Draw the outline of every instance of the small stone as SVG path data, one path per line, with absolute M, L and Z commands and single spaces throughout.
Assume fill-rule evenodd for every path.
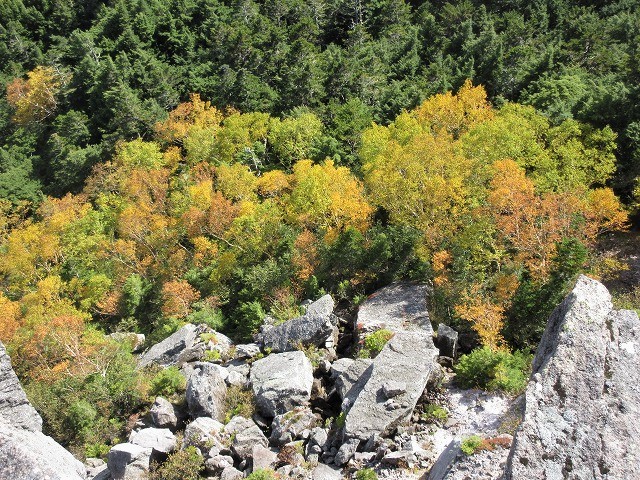
M 383 393 L 387 399 L 392 398 L 402 394 L 406 392 L 407 385 L 403 382 L 395 381 L 389 381 L 382 385 Z

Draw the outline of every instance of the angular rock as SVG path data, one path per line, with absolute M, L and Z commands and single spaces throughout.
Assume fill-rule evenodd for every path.
M 42 419 L 35 409 L 30 404 L 25 393 L 20 384 L 18 378 L 12 368 L 10 358 L 4 346 L 0 341 L 0 419 L 3 419 L 12 426 L 16 428 L 24 428 L 34 432 L 40 432 L 42 429 Z
M 107 458 L 107 465 L 113 480 L 146 480 L 149 469 L 149 463 L 152 449 L 129 443 L 124 443 L 112 446 Z
M 293 319 L 271 328 L 264 332 L 260 338 L 263 346 L 274 352 L 281 352 L 295 350 L 301 344 L 306 346 L 313 345 L 324 347 L 326 342 L 333 336 L 338 319 L 332 314 L 334 303 L 330 295 L 326 295 L 310 305 L 304 315 Z
M 312 480 L 341 480 L 343 477 L 341 470 L 331 466 L 321 463 L 313 469 L 312 474 Z
M 193 417 L 204 416 L 219 419 L 223 416 L 225 407 L 224 403 L 227 390 L 227 386 L 220 371 L 223 368 L 210 363 L 197 363 L 188 378 L 186 390 L 186 398 L 190 413 Z
M 339 466 L 342 466 L 348 463 L 355 454 L 360 442 L 357 438 L 351 438 L 341 445 L 336 455 L 335 456 L 334 463 Z
M 264 446 L 259 444 L 258 444 L 253 447 L 252 455 L 253 463 L 253 471 L 261 469 L 272 469 L 276 465 L 278 458 L 277 454 Z
M 301 437 L 303 431 L 313 428 L 316 424 L 318 420 L 309 407 L 299 407 L 298 408 L 275 417 L 271 425 L 272 431 L 270 438 L 270 443 L 274 445 L 283 445 Z
M 137 432 L 133 432 L 130 437 L 129 442 L 133 444 L 141 446 L 145 448 L 150 448 L 156 452 L 164 454 L 169 454 L 175 450 L 177 441 L 175 435 L 168 429 L 150 428 L 146 428 Z
M 234 358 L 239 359 L 246 359 L 254 357 L 261 352 L 259 345 L 255 343 L 251 343 L 249 344 L 240 344 L 236 345 L 236 348 Z
M 239 480 L 244 478 L 244 473 L 239 470 L 235 469 L 233 466 L 229 466 L 224 469 L 220 475 L 220 480 Z
M 233 467 L 234 462 L 232 456 L 222 455 L 215 455 L 206 460 L 205 467 L 208 473 L 212 475 L 220 475 L 225 468 L 229 467 Z
M 249 429 L 255 426 L 255 422 L 239 415 L 235 415 L 224 427 L 224 434 L 231 437 L 244 430 Z
M 444 480 L 451 467 L 460 453 L 461 453 L 460 442 L 459 440 L 452 440 L 440 455 L 429 471 L 428 474 L 427 480 Z
M 223 424 L 209 417 L 199 417 L 187 425 L 184 432 L 184 445 L 201 447 L 209 442 L 217 440 L 220 433 L 225 427 Z
M 581 275 L 572 291 L 551 315 L 534 359 L 532 375 L 525 395 L 526 401 L 524 420 L 516 433 L 506 468 L 507 480 L 525 478 L 618 479 L 637 478 L 640 466 L 640 321 L 636 313 L 631 311 L 614 311 L 606 288 L 596 281 Z
M 297 406 L 306 404 L 310 398 L 313 381 L 313 367 L 302 351 L 298 351 L 270 355 L 253 363 L 250 375 L 251 383 L 256 400 L 256 404 L 261 413 L 270 418 L 290 410 Z
M 430 379 L 440 368 L 436 361 L 438 353 L 433 344 L 430 329 L 417 328 L 396 333 L 374 360 L 373 364 L 362 376 L 368 378 L 358 393 L 352 386 L 351 398 L 354 398 L 351 408 L 347 411 L 344 432 L 346 437 L 366 440 L 375 434 L 383 436 L 389 434 L 401 423 L 409 419 L 416 404 Z M 401 378 L 406 385 L 406 391 L 390 399 L 383 394 L 385 386 Z M 362 385 L 360 380 L 356 385 Z
M 417 326 L 432 332 L 427 306 L 427 297 L 430 292 L 430 287 L 424 284 L 404 283 L 396 283 L 381 289 L 372 294 L 359 308 L 356 321 L 356 329 L 360 336 L 383 328 L 396 332 L 404 331 L 408 325 Z
M 444 324 L 440 323 L 438 326 L 437 335 L 437 342 L 441 357 L 442 356 L 455 359 L 457 354 L 458 338 L 458 332 Z
M 192 324 L 187 324 L 161 342 L 153 346 L 139 358 L 138 364 L 141 368 L 153 364 L 164 366 L 179 365 L 192 358 L 193 354 L 191 350 L 195 343 L 200 332 L 199 328 Z
M 252 458 L 253 450 L 254 446 L 259 445 L 266 447 L 268 444 L 268 440 L 260 428 L 252 422 L 251 426 L 235 433 L 231 447 L 233 452 L 240 460 L 244 460 Z
M 169 401 L 162 397 L 157 397 L 151 409 L 151 416 L 154 425 L 159 428 L 177 429 L 178 417 L 176 413 L 175 408 Z

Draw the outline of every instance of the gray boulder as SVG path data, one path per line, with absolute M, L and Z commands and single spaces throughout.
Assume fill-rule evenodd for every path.
M 133 444 L 141 446 L 145 448 L 150 448 L 155 452 L 162 454 L 168 454 L 174 451 L 176 448 L 177 441 L 175 435 L 168 429 L 150 428 L 146 428 L 133 433 L 130 436 L 129 442 Z
M 219 439 L 220 433 L 224 428 L 223 424 L 209 417 L 199 417 L 187 425 L 184 432 L 184 447 L 191 446 L 201 447 L 209 443 L 216 443 Z
M 4 346 L 0 341 L 0 419 L 3 419 L 12 426 L 16 428 L 24 428 L 34 432 L 42 430 L 42 419 L 35 409 L 30 404 L 11 365 L 11 361 Z
M 66 450 L 51 438 L 38 431 L 32 431 L 22 428 L 14 428 L 2 419 L 0 423 L 0 478 L 10 480 L 16 479 L 25 480 L 84 480 L 85 474 L 85 466 L 77 460 Z
M 383 349 L 363 375 L 367 382 L 356 382 L 357 387 L 362 386 L 359 392 L 353 386 L 347 398 L 353 398 L 353 405 L 344 405 L 347 410 L 344 431 L 346 437 L 366 440 L 375 435 L 388 435 L 400 424 L 410 419 L 412 413 L 429 380 L 440 370 L 436 361 L 438 353 L 433 344 L 429 330 L 419 328 L 396 333 Z M 397 386 L 397 379 L 402 379 L 404 384 L 401 389 Z M 392 399 L 386 396 L 393 392 Z
M 300 407 L 275 417 L 271 425 L 272 431 L 270 438 L 271 445 L 283 445 L 301 437 L 303 431 L 312 429 L 318 421 L 317 417 L 313 413 L 308 407 Z
M 440 353 L 440 355 L 455 359 L 457 354 L 458 340 L 458 332 L 444 324 L 440 323 L 438 326 L 437 335 L 437 342 Z
M 313 470 L 311 476 L 312 480 L 341 480 L 343 477 L 341 470 L 337 468 L 332 467 L 322 463 L 319 463 Z
M 256 400 L 256 404 L 261 413 L 267 417 L 272 418 L 279 414 L 283 414 L 297 406 L 304 405 L 309 401 L 313 382 L 313 367 L 303 352 L 298 351 L 270 355 L 253 363 L 250 375 L 251 384 Z
M 193 350 L 192 350 L 200 332 L 199 328 L 192 324 L 187 324 L 161 342 L 154 345 L 140 357 L 138 363 L 140 367 L 145 367 L 152 364 L 156 364 L 162 366 L 180 365 L 185 362 L 194 359 Z
M 264 347 L 274 352 L 281 352 L 295 350 L 298 345 L 315 345 L 319 347 L 324 347 L 328 340 L 332 339 L 338 320 L 332 313 L 334 306 L 334 302 L 330 295 L 326 295 L 308 306 L 307 311 L 304 315 L 270 328 L 263 333 L 260 337 Z
M 249 427 L 237 432 L 234 436 L 231 448 L 234 454 L 241 460 L 252 458 L 254 446 L 259 445 L 266 447 L 268 444 L 268 440 L 261 430 L 255 423 L 251 422 L 253 424 Z
M 189 410 L 194 417 L 203 416 L 220 419 L 224 413 L 224 403 L 227 390 L 227 385 L 220 371 L 225 369 L 210 363 L 197 363 L 188 378 L 186 390 L 186 397 Z
M 129 443 L 124 443 L 112 446 L 107 458 L 107 465 L 113 480 L 146 480 L 149 470 L 149 466 L 152 449 Z
M 164 398 L 162 397 L 157 397 L 150 411 L 153 424 L 159 428 L 177 429 L 178 417 L 174 405 Z
M 254 471 L 261 469 L 272 469 L 276 464 L 278 460 L 277 453 L 260 444 L 258 444 L 253 447 L 252 455 L 253 463 L 252 467 Z
M 407 326 L 420 327 L 432 332 L 427 306 L 427 297 L 430 292 L 430 287 L 424 284 L 404 283 L 396 283 L 381 289 L 372 294 L 359 308 L 356 321 L 356 329 L 359 335 L 363 336 L 367 334 L 384 328 L 396 332 L 404 331 Z
M 506 469 L 506 479 L 536 478 L 557 479 L 636 479 L 640 468 L 640 323 L 637 314 L 631 311 L 614 311 L 606 288 L 596 281 L 581 275 L 572 291 L 551 315 L 534 360 L 533 371 L 525 396 L 526 402 L 524 419 L 515 436 Z

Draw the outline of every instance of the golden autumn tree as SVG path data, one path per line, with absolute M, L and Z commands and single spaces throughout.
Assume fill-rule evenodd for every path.
M 14 122 L 20 125 L 27 125 L 31 123 L 38 123 L 53 115 L 58 105 L 57 96 L 62 88 L 69 80 L 69 76 L 50 66 L 39 66 L 27 73 L 27 79 L 17 78 L 7 85 L 7 101 L 15 110 L 13 117 Z
M 300 225 L 312 230 L 324 230 L 330 237 L 349 227 L 355 228 L 362 231 L 369 226 L 373 210 L 365 198 L 362 184 L 344 167 L 336 167 L 331 160 L 327 160 L 321 164 L 315 164 L 309 160 L 303 160 L 296 163 L 293 168 L 292 190 L 287 202 L 287 210 Z

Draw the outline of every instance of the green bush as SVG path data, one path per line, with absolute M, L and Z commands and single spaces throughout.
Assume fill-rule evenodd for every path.
M 274 480 L 277 478 L 274 471 L 269 469 L 258 469 L 245 478 L 248 480 Z
M 500 390 L 514 394 L 520 393 L 526 388 L 532 359 L 532 355 L 517 351 L 513 353 L 502 351 L 493 351 L 487 347 L 482 347 L 462 356 L 455 368 L 457 383 L 464 388 L 479 388 L 487 390 Z
M 178 451 L 170 455 L 165 463 L 164 463 L 149 474 L 149 480 L 200 480 L 200 474 L 204 468 L 204 459 L 197 451 L 195 447 L 191 446 L 183 450 Z
M 448 417 L 448 411 L 439 405 L 430 404 L 426 406 L 422 415 L 422 419 L 426 421 L 431 422 L 435 421 L 442 422 L 446 421 Z
M 362 347 L 358 355 L 362 358 L 373 358 L 379 354 L 389 340 L 394 336 L 393 332 L 387 329 L 381 329 L 365 336 Z
M 225 423 L 228 423 L 235 415 L 240 415 L 246 418 L 251 418 L 255 412 L 255 401 L 253 393 L 251 390 L 244 389 L 238 386 L 232 386 L 227 389 L 225 400 Z
M 471 455 L 477 452 L 481 448 L 483 444 L 483 440 L 480 436 L 476 435 L 471 435 L 473 436 L 468 437 L 462 440 L 461 447 L 462 452 L 467 455 Z
M 172 366 L 167 368 L 166 368 L 157 373 L 151 381 L 151 386 L 150 393 L 155 396 L 170 396 L 176 393 L 184 391 L 186 387 L 186 380 L 177 367 Z
M 365 468 L 360 470 L 356 473 L 356 480 L 378 480 L 378 476 L 377 474 L 373 469 L 369 468 Z

